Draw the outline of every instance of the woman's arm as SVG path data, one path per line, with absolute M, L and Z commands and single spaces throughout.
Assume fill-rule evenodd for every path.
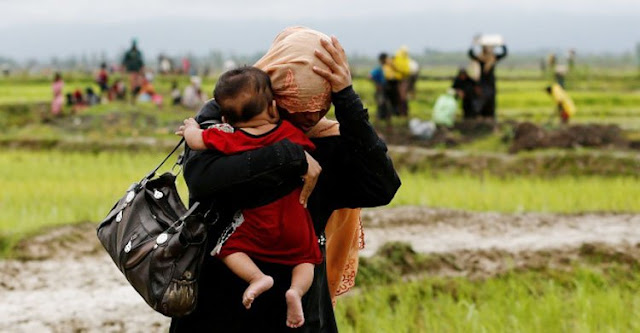
M 468 56 L 473 60 L 480 62 L 480 59 L 474 54 L 474 50 L 473 47 L 471 47 L 468 52 Z
M 387 146 L 378 136 L 368 119 L 368 112 L 363 106 L 359 97 L 352 88 L 349 87 L 333 95 L 336 117 L 340 124 L 340 136 L 333 139 L 330 161 L 326 163 L 328 167 L 323 169 L 326 173 L 323 186 L 319 193 L 326 191 L 324 195 L 328 196 L 334 209 L 348 207 L 369 207 L 385 205 L 391 201 L 401 184 L 392 162 L 387 153 Z
M 322 41 L 323 46 L 331 56 L 331 59 L 319 52 L 314 54 L 330 68 L 332 72 L 314 67 L 314 72 L 328 80 L 332 88 L 332 98 L 335 109 L 336 118 L 340 124 L 340 137 L 327 138 L 327 144 L 334 146 L 329 151 L 330 156 L 322 156 L 320 162 L 323 166 L 323 173 L 329 173 L 321 175 L 320 187 L 316 198 L 326 195 L 332 209 L 347 207 L 369 207 L 389 204 L 401 184 L 399 178 L 388 155 L 386 145 L 378 136 L 368 120 L 368 114 L 359 97 L 355 92 L 351 84 L 351 76 L 345 51 L 336 38 L 332 36 L 331 41 Z M 324 167 L 326 164 L 329 170 Z
M 506 45 L 502 45 L 501 47 L 502 49 L 502 53 L 496 56 L 496 59 L 499 60 L 507 56 L 507 49 Z
M 287 140 L 284 140 L 263 148 L 227 156 L 215 150 L 195 151 L 187 148 L 185 155 L 184 176 L 192 199 L 199 200 L 205 200 L 219 195 L 249 193 L 278 192 L 285 187 L 290 187 L 299 182 L 301 176 L 307 176 L 308 163 L 310 156 L 306 155 L 302 147 Z M 215 101 L 211 100 L 206 103 L 197 115 L 196 120 L 200 123 L 220 118 L 219 109 Z
M 331 41 L 322 41 L 323 46 L 331 56 L 330 58 L 317 51 L 315 55 L 332 70 L 329 71 L 314 67 L 316 73 L 328 80 L 332 88 L 332 98 L 335 109 L 336 118 L 340 124 L 340 136 L 325 140 L 327 145 L 332 145 L 329 156 L 319 156 L 325 174 L 321 178 L 320 187 L 316 198 L 325 196 L 330 203 L 331 209 L 346 207 L 367 207 L 385 205 L 392 199 L 400 185 L 400 181 L 390 159 L 386 153 L 387 149 L 385 144 L 378 136 L 368 120 L 368 114 L 359 97 L 352 88 L 350 71 L 345 51 L 336 38 L 332 36 Z M 323 167 L 329 166 L 329 170 Z
M 287 140 L 283 140 L 270 146 L 234 155 L 226 156 L 214 150 L 194 151 L 189 149 L 184 167 L 184 176 L 191 195 L 196 200 L 226 193 L 254 193 L 273 189 L 296 180 L 306 173 L 307 163 L 304 151 L 301 147 Z

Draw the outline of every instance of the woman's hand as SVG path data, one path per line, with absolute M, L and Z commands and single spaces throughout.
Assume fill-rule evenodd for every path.
M 314 72 L 326 79 L 330 84 L 333 92 L 335 93 L 340 91 L 352 84 L 352 80 L 348 62 L 344 49 L 341 45 L 336 37 L 332 36 L 330 41 L 322 39 L 321 44 L 331 56 L 331 58 L 317 50 L 314 52 L 316 57 L 329 67 L 330 71 L 314 66 L 313 67 Z
M 305 208 L 307 207 L 308 199 L 316 185 L 317 181 L 322 169 L 318 162 L 309 154 L 305 150 L 305 154 L 308 166 L 307 172 L 302 178 L 304 182 L 301 192 L 300 196 L 299 201 Z

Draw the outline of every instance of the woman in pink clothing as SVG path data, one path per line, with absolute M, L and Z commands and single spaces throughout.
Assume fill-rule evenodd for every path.
M 62 108 L 64 101 L 63 93 L 64 83 L 60 73 L 56 73 L 52 85 L 53 99 L 51 105 L 51 111 L 53 115 L 57 115 L 61 114 Z

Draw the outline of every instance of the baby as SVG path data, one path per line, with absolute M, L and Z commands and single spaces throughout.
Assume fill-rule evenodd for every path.
M 309 212 L 299 202 L 301 187 L 282 197 L 261 207 L 242 210 L 244 221 L 226 241 L 216 254 L 230 270 L 249 284 L 243 295 L 242 303 L 248 310 L 255 298 L 272 287 L 274 282 L 272 277 L 264 274 L 251 258 L 267 262 L 293 266 L 291 285 L 285 295 L 287 307 L 287 326 L 294 328 L 304 325 L 304 317 L 301 299 L 311 286 L 314 275 L 314 265 L 322 263 L 322 256 Z M 220 108 L 224 123 L 202 130 L 193 118 L 186 119 L 176 134 L 183 136 L 191 149 L 197 150 L 214 149 L 226 155 L 234 154 L 266 146 L 284 139 L 303 146 L 308 152 L 316 148 L 302 131 L 286 121 L 280 121 L 279 115 L 273 95 L 270 78 L 265 72 L 253 67 L 243 67 L 226 72 L 220 76 L 214 91 L 214 97 Z

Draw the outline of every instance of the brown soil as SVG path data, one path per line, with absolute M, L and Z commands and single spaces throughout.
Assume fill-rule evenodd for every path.
M 616 125 L 600 125 L 596 124 L 580 125 L 575 125 L 553 130 L 547 130 L 532 123 L 527 122 L 517 124 L 514 129 L 514 137 L 509 151 L 513 153 L 523 150 L 530 150 L 542 148 L 564 148 L 587 147 L 602 147 L 625 148 L 629 147 L 627 140 L 623 137 L 621 128 Z

